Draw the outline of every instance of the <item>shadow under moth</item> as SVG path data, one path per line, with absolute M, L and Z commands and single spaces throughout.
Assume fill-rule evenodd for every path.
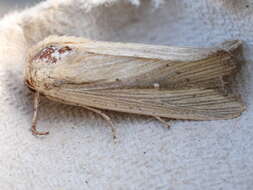
M 83 38 L 51 36 L 30 49 L 27 58 L 27 63 L 25 73 L 25 82 L 27 86 L 35 92 L 34 105 L 34 114 L 32 122 L 32 132 L 36 135 L 45 135 L 49 132 L 40 132 L 36 130 L 37 117 L 39 102 L 39 96 L 42 95 L 52 100 L 67 104 L 79 106 L 95 112 L 102 116 L 109 123 L 115 138 L 115 131 L 111 119 L 104 113 L 100 110 L 107 110 L 152 116 L 161 122 L 166 125 L 166 123 L 162 118 L 180 119 L 189 120 L 221 120 L 234 118 L 239 116 L 246 108 L 239 98 L 231 93 L 225 93 L 228 84 L 223 78 L 234 75 L 239 69 L 239 63 L 235 57 L 236 51 L 242 43 L 239 41 L 227 41 L 215 47 L 209 48 L 201 48 L 179 47 L 124 43 L 94 41 Z

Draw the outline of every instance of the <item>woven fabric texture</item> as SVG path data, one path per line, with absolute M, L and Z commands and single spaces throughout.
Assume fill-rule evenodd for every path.
M 253 186 L 253 107 L 252 103 L 253 89 L 253 80 L 252 49 L 253 37 L 252 33 L 253 23 L 253 2 L 249 0 L 149 0 L 48 0 L 31 8 L 18 12 L 10 13 L 0 20 L 0 164 L 0 189 L 7 190 L 71 190 L 94 189 L 98 190 L 113 189 L 144 189 L 175 189 L 179 190 L 188 189 L 196 190 L 213 189 L 250 190 Z M 243 45 L 246 62 L 237 78 L 238 90 L 247 106 L 247 110 L 238 118 L 232 120 L 195 122 L 191 121 L 169 121 L 172 127 L 169 131 L 153 118 L 113 112 L 107 112 L 114 122 L 117 129 L 118 143 L 114 143 L 106 122 L 97 115 L 84 109 L 53 102 L 42 98 L 39 114 L 38 129 L 43 130 L 49 130 L 51 135 L 44 137 L 36 137 L 31 134 L 30 128 L 33 111 L 33 95 L 24 84 L 23 73 L 27 48 L 51 34 L 81 36 L 99 40 L 127 42 L 138 42 L 156 44 L 203 47 L 210 46 L 225 40 L 236 39 L 243 40 Z

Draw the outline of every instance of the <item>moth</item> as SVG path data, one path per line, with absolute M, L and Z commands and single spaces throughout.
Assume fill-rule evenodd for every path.
M 227 85 L 225 78 L 229 76 L 233 76 L 239 69 L 239 63 L 235 58 L 235 53 L 241 44 L 238 40 L 228 41 L 214 47 L 210 48 L 177 47 L 139 44 L 95 41 L 83 38 L 64 36 L 50 36 L 30 49 L 27 58 L 27 63 L 25 71 L 25 82 L 28 87 L 35 92 L 34 105 L 34 113 L 32 123 L 32 132 L 36 135 L 45 135 L 49 132 L 38 132 L 36 128 L 40 94 L 51 100 L 63 103 L 82 107 L 95 112 L 102 116 L 110 124 L 113 134 L 115 134 L 112 121 L 102 110 L 111 110 L 121 112 L 151 116 L 165 124 L 164 118 L 191 120 L 221 120 L 234 118 L 239 116 L 246 109 L 241 100 L 233 94 L 223 92 Z

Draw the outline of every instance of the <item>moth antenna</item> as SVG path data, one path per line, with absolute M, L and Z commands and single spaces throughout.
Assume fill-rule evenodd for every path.
M 39 92 L 36 91 L 34 97 L 34 112 L 32 122 L 32 128 L 31 128 L 33 136 L 34 135 L 47 135 L 50 133 L 48 132 L 41 132 L 37 131 L 36 124 L 37 124 L 38 116 L 38 111 L 40 99 L 40 95 Z
M 164 120 L 160 117 L 156 116 L 152 116 L 163 124 L 165 128 L 170 129 L 171 126 Z
M 116 136 L 116 128 L 115 130 L 114 125 L 110 117 L 101 111 L 97 109 L 90 107 L 84 106 L 86 107 L 82 106 L 85 108 L 98 114 L 105 120 L 108 122 L 109 126 L 111 129 L 113 137 L 113 138 L 115 141 L 117 137 Z

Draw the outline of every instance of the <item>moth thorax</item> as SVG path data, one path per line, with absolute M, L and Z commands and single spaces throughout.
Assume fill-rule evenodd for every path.
M 72 53 L 73 51 L 73 49 L 68 46 L 60 47 L 52 45 L 46 47 L 40 51 L 36 54 L 32 61 L 38 62 L 36 61 L 43 62 L 49 64 L 56 64 L 58 60 L 60 60 L 64 58 L 66 56 Z

